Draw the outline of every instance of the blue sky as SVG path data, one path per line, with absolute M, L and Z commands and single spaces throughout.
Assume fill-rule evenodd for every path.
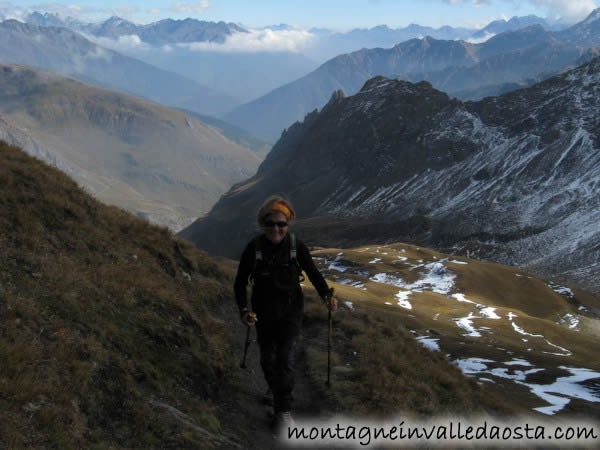
M 551 18 L 562 17 L 571 22 L 579 20 L 600 4 L 600 0 L 382 0 L 186 0 L 153 1 L 149 0 L 95 0 L 83 1 L 73 0 L 62 2 L 43 3 L 38 0 L 21 0 L 13 3 L 0 0 L 0 9 L 15 8 L 58 12 L 64 16 L 71 15 L 88 21 L 97 21 L 113 15 L 118 15 L 138 23 L 148 23 L 168 17 L 179 19 L 190 17 L 210 21 L 222 21 L 239 23 L 252 27 L 257 27 L 284 23 L 301 27 L 321 27 L 345 30 L 358 27 L 362 28 L 385 24 L 393 28 L 403 27 L 411 23 L 438 27 L 444 25 L 474 27 L 481 27 L 495 19 L 532 14 Z

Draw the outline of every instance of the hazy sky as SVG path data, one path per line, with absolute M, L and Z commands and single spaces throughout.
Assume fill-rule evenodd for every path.
M 98 21 L 115 14 L 137 23 L 153 22 L 168 17 L 179 19 L 190 17 L 201 20 L 235 22 L 251 27 L 257 27 L 284 23 L 301 27 L 323 27 L 341 30 L 385 24 L 393 28 L 403 27 L 411 23 L 436 27 L 444 25 L 474 27 L 482 27 L 492 20 L 532 14 L 548 18 L 561 17 L 570 22 L 579 21 L 600 4 L 600 0 L 301 0 L 194 0 L 188 1 L 168 0 L 164 1 L 140 0 L 100 0 L 53 2 L 44 3 L 37 0 L 20 0 L 16 2 L 5 2 L 0 0 L 0 11 L 5 16 L 13 14 L 16 18 L 26 10 L 57 12 L 64 16 L 72 16 L 88 21 Z

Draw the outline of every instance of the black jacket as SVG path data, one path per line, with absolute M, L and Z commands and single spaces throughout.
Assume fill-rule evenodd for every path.
M 300 269 L 305 272 L 321 297 L 326 296 L 329 292 L 329 288 L 325 280 L 315 265 L 308 249 L 302 241 L 296 239 L 297 261 L 298 268 L 290 259 L 290 238 L 289 234 L 278 244 L 273 244 L 263 235 L 259 236 L 262 260 L 256 261 L 256 247 L 254 239 L 245 248 L 241 257 L 234 285 L 235 296 L 240 312 L 248 306 L 246 289 L 249 279 L 253 277 L 252 300 L 252 310 L 257 314 L 258 321 L 280 320 L 286 318 L 298 318 L 302 316 L 303 308 L 303 295 L 299 281 Z

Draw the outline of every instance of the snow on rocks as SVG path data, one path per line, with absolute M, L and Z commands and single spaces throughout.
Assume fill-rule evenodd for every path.
M 568 313 L 559 319 L 558 323 L 562 325 L 567 325 L 569 329 L 579 330 L 578 329 L 580 323 L 580 319 L 576 316 L 572 314 Z
M 343 273 L 350 269 L 350 267 L 341 265 L 339 262 L 341 261 L 343 254 L 341 251 L 336 257 L 336 258 L 333 262 L 329 264 L 328 269 L 331 270 L 335 270 Z
M 575 296 L 572 290 L 569 288 L 550 282 L 550 283 L 546 285 L 555 292 L 568 297 L 570 298 L 574 298 Z
M 386 284 L 398 287 L 405 287 L 406 283 L 400 278 L 391 274 L 387 273 L 379 273 L 371 277 L 370 280 L 379 283 Z
M 426 290 L 446 295 L 448 295 L 454 287 L 455 274 L 453 273 L 440 262 L 436 262 L 424 265 L 427 271 L 422 278 L 413 283 L 402 285 L 403 288 L 417 292 L 423 292 Z

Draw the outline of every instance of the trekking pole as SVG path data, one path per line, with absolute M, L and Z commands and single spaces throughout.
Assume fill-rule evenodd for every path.
M 332 288 L 327 298 L 328 314 L 328 356 L 327 379 L 326 384 L 329 388 L 330 384 L 331 360 L 332 335 L 332 301 L 334 289 Z
M 244 350 L 244 355 L 240 365 L 241 368 L 246 368 L 246 361 L 248 349 L 250 345 L 251 341 L 250 340 L 250 336 L 251 326 L 247 324 L 247 330 L 245 343 Z M 251 311 L 248 315 L 252 322 L 256 320 L 256 314 L 252 312 Z

